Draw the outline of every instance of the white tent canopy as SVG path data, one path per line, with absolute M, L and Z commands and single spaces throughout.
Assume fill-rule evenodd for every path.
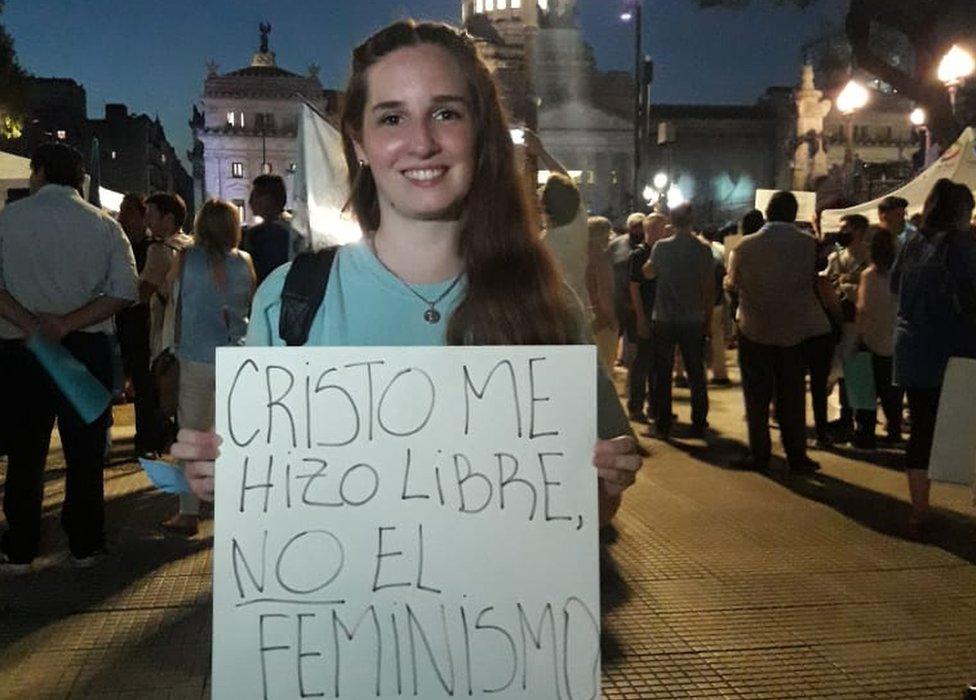
M 30 159 L 0 151 L 0 210 L 4 206 L 7 190 L 13 188 L 25 188 L 29 186 L 30 166 Z M 118 212 L 123 197 L 121 193 L 115 192 L 104 187 L 100 187 L 99 192 L 103 208 L 112 212 Z M 86 174 L 84 189 L 87 193 L 89 179 Z
M 911 216 L 922 211 L 925 199 L 939 179 L 946 178 L 958 183 L 966 185 L 976 193 L 976 132 L 970 127 L 965 130 L 957 142 L 947 149 L 937 161 L 907 184 L 885 196 L 898 196 L 908 201 L 908 215 Z M 871 223 L 878 223 L 878 205 L 884 197 L 843 209 L 824 210 L 821 219 L 821 229 L 825 234 L 840 230 L 842 217 L 852 214 L 860 214 L 866 216 Z
M 29 185 L 30 163 L 29 159 L 12 154 L 0 151 L 0 195 L 0 208 L 6 198 L 6 190 L 13 188 L 23 188 Z

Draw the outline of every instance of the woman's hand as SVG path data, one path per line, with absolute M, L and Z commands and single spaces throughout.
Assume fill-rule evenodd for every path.
M 642 464 L 642 459 L 636 450 L 636 444 L 632 436 L 624 435 L 608 440 L 598 440 L 594 450 L 593 463 L 608 495 L 617 496 L 634 483 L 636 475 Z
M 182 429 L 178 432 L 177 440 L 172 446 L 170 452 L 173 457 L 182 461 L 187 479 L 193 494 L 202 500 L 210 502 L 214 501 L 214 462 L 218 456 L 221 440 L 214 430 L 203 431 L 187 429 Z

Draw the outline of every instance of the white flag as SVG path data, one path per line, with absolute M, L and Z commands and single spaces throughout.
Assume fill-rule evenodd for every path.
M 327 246 L 347 243 L 361 237 L 361 229 L 351 216 L 342 212 L 349 197 L 348 170 L 343 153 L 341 133 L 306 104 L 302 104 L 299 118 L 297 167 L 293 183 L 294 209 L 293 228 L 309 242 L 309 247 L 316 250 Z

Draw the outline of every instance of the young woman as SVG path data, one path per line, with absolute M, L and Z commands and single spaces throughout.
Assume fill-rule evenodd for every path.
M 911 506 L 907 534 L 915 539 L 921 535 L 930 515 L 928 469 L 942 384 L 949 357 L 976 357 L 976 241 L 969 230 L 974 204 L 973 194 L 966 186 L 943 179 L 938 181 L 924 203 L 922 228 L 902 248 L 891 274 L 891 291 L 899 298 L 894 340 L 893 372 L 895 384 L 906 389 L 912 428 L 905 456 Z
M 385 28 L 355 49 L 341 122 L 351 187 L 351 208 L 363 230 L 363 241 L 338 250 L 324 299 L 311 326 L 308 345 L 426 345 L 569 344 L 583 342 L 582 316 L 530 222 L 529 198 L 516 167 L 511 139 L 492 76 L 467 35 L 447 25 L 404 21 Z M 613 389 L 601 371 L 599 435 L 592 459 L 600 478 L 600 511 L 603 522 L 613 515 L 623 489 L 632 484 L 641 461 Z M 184 430 L 171 453 L 184 461 L 195 492 L 205 499 L 213 496 L 213 464 L 220 439 L 212 432 Z M 286 268 L 280 268 L 263 283 L 255 298 L 247 341 L 249 345 L 282 345 L 277 333 Z
M 896 255 L 897 238 L 890 231 L 879 227 L 874 231 L 870 246 L 870 259 L 872 264 L 862 273 L 857 294 L 857 304 L 856 326 L 860 341 L 871 353 L 875 387 L 885 415 L 887 434 L 886 443 L 897 443 L 901 441 L 901 420 L 903 397 L 901 389 L 892 385 L 892 362 L 894 329 L 897 310 L 897 300 L 890 290 L 890 271 Z M 852 442 L 858 448 L 875 449 L 876 410 L 858 411 L 857 422 L 857 431 Z
M 242 237 L 238 209 L 227 201 L 212 199 L 204 204 L 195 220 L 193 245 L 181 252 L 169 275 L 169 285 L 172 290 L 179 283 L 177 354 L 180 366 L 177 418 L 180 427 L 202 430 L 214 425 L 215 348 L 242 344 L 247 328 L 249 310 L 255 287 L 255 272 L 250 256 L 237 248 Z M 170 532 L 187 536 L 197 534 L 199 505 L 194 495 L 180 495 L 179 513 L 163 522 L 162 527 Z

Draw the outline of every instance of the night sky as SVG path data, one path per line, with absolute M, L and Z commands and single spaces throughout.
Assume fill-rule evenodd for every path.
M 194 102 L 201 96 L 207 58 L 217 60 L 221 73 L 247 66 L 259 43 L 258 22 L 272 23 L 271 50 L 276 52 L 278 66 L 304 74 L 309 63 L 319 63 L 324 86 L 342 89 L 352 46 L 392 19 L 405 17 L 459 21 L 460 0 L 169 0 L 8 0 L 1 19 L 12 36 L 21 65 L 36 76 L 73 78 L 87 90 L 90 119 L 102 117 L 105 102 L 125 102 L 131 111 L 160 116 L 169 139 L 182 155 L 190 145 L 187 122 Z M 799 80 L 800 45 L 823 32 L 826 25 L 841 26 L 848 0 L 821 0 L 806 11 L 777 7 L 772 0 L 754 0 L 746 10 L 698 9 L 694 0 L 649 0 L 644 3 L 644 44 L 657 63 L 651 100 L 658 103 L 753 103 L 769 85 L 793 85 Z M 580 16 L 586 40 L 593 46 L 600 69 L 632 69 L 632 28 L 618 20 L 622 0 L 579 0 Z

